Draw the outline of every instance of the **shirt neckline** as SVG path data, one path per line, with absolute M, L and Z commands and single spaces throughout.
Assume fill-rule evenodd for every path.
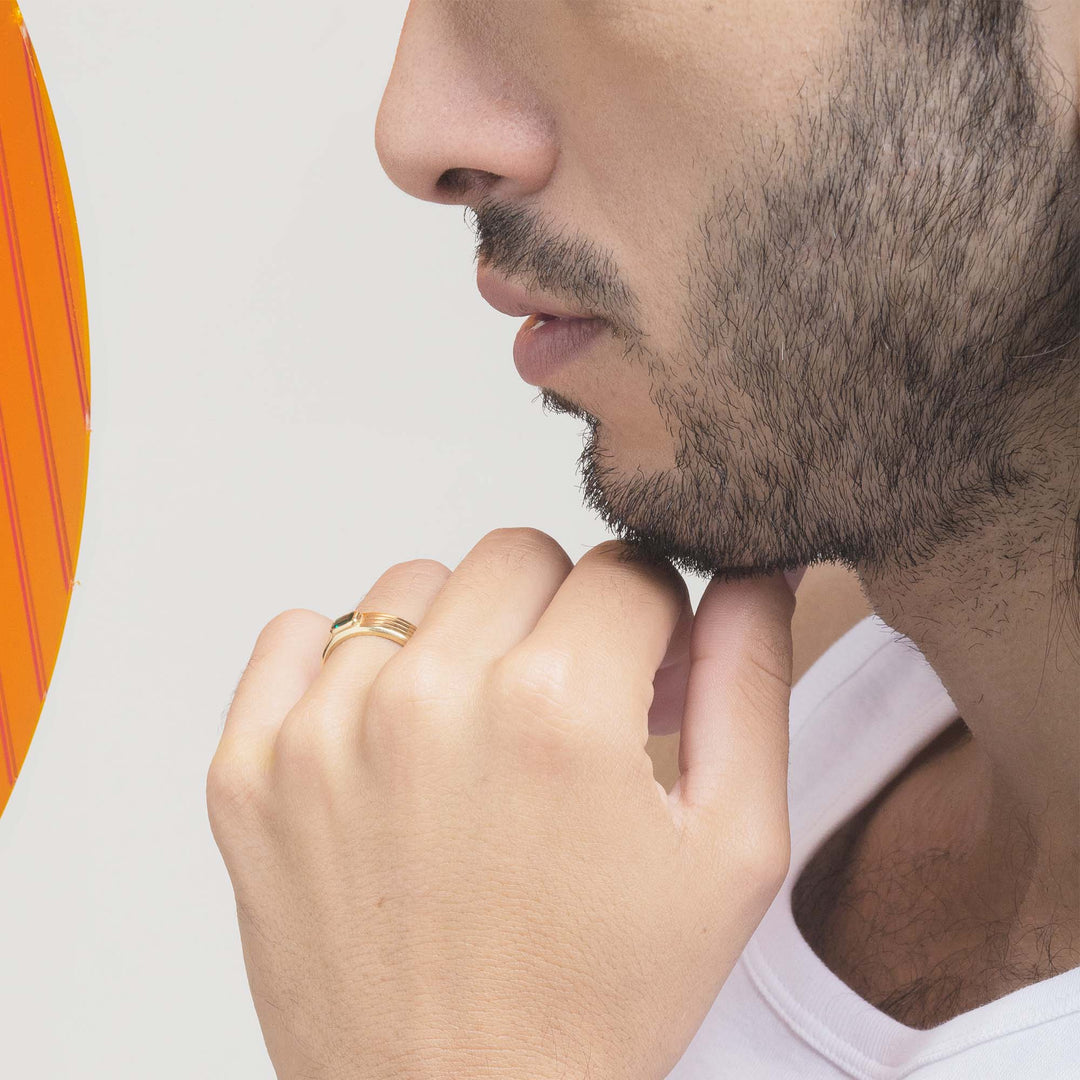
M 791 909 L 791 889 L 820 843 L 874 796 L 960 714 L 933 669 L 913 644 L 873 614 L 860 621 L 828 649 L 792 690 L 792 705 L 805 713 L 792 733 L 792 752 L 813 728 L 816 715 L 856 677 L 903 689 L 898 702 L 888 698 L 885 712 L 848 744 L 824 798 L 810 787 L 791 792 L 792 848 L 791 866 L 784 884 L 743 953 L 742 961 L 759 991 L 792 1029 L 823 1055 L 856 1076 L 874 1080 L 888 1080 L 982 1042 L 1080 1010 L 1080 967 L 1019 989 L 929 1029 L 914 1029 L 892 1018 L 855 993 L 818 958 L 797 927 Z M 853 736 L 867 720 L 849 717 Z M 844 716 L 817 717 L 817 723 L 844 722 Z M 901 706 L 912 709 L 900 716 Z

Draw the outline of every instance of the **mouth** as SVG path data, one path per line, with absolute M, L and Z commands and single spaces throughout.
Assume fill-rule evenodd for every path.
M 540 387 L 561 367 L 581 357 L 589 345 L 593 344 L 606 330 L 606 323 L 598 318 L 567 317 L 535 312 L 528 317 L 519 329 L 514 342 L 513 353 L 516 370 L 525 382 Z
M 538 292 L 532 292 L 492 273 L 488 267 L 480 266 L 477 275 L 478 290 L 490 305 L 504 314 L 527 317 L 517 333 L 513 348 L 515 365 L 522 378 L 531 385 L 540 386 L 560 367 L 581 356 L 586 347 L 611 327 L 607 321 L 589 312 L 577 311 L 562 305 L 554 298 Z

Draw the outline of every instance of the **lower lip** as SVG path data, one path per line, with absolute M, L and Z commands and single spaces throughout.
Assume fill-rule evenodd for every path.
M 539 325 L 536 315 L 529 317 L 518 331 L 513 348 L 515 367 L 524 381 L 535 386 L 540 386 L 559 368 L 579 356 L 607 327 L 601 319 L 556 318 Z

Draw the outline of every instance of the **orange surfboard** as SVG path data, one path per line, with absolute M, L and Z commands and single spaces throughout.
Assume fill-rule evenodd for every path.
M 90 436 L 89 342 L 83 270 L 73 204 L 59 138 L 37 59 L 16 3 L 0 0 L 0 814 L 6 805 L 34 734 L 58 653 L 74 581 L 84 511 Z

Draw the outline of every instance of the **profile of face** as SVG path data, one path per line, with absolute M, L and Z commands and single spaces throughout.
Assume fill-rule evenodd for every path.
M 471 207 L 481 268 L 607 322 L 607 330 L 541 387 L 545 405 L 586 420 L 588 435 L 580 463 L 585 499 L 619 538 L 690 573 L 737 578 L 829 559 L 869 574 L 898 575 L 1003 517 L 1050 512 L 1045 481 L 1076 456 L 1080 347 L 1080 120 L 1076 90 L 1080 15 L 1069 2 L 1046 5 L 970 0 L 412 0 L 376 125 L 376 150 L 391 180 L 418 198 Z

